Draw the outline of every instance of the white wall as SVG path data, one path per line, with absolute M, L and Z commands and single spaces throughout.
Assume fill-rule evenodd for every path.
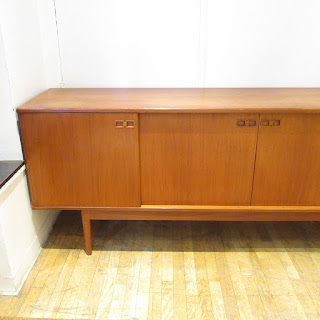
M 22 159 L 22 155 L 17 125 L 17 120 L 15 115 L 11 93 L 11 89 L 10 84 L 9 77 L 5 55 L 4 45 L 2 35 L 1 24 L 0 26 L 0 160 L 15 160 Z
M 320 21 L 319 17 L 320 7 L 320 0 L 142 0 L 56 0 L 56 9 L 63 78 L 66 87 L 255 87 L 308 87 L 320 86 Z M 52 57 L 52 50 L 48 50 L 56 40 L 53 35 L 55 26 L 51 13 L 51 18 L 42 23 L 44 39 L 52 39 L 45 46 L 45 50 L 49 52 L 48 62 L 60 60 Z M 40 16 L 47 16 L 54 0 L 41 0 L 41 5 L 46 7 Z M 50 83 L 57 83 L 57 71 L 47 73 Z
M 0 100 L 0 145 L 0 160 L 15 160 L 22 159 L 21 147 L 17 129 L 15 108 L 46 89 L 47 85 L 45 77 L 41 37 L 38 16 L 37 0 L 12 0 L 8 1 L 0 0 L 0 7 L 0 91 L 1 95 Z
M 56 4 L 63 75 L 66 86 L 71 87 L 91 86 L 104 87 L 145 87 L 169 86 L 192 87 L 198 85 L 198 63 L 199 45 L 198 41 L 199 31 L 198 25 L 200 12 L 198 0 L 163 0 L 159 1 L 145 0 L 126 1 L 120 0 L 107 0 L 81 1 L 76 0 L 64 1 L 57 0 Z
M 46 82 L 48 88 L 53 88 L 60 87 L 62 79 L 61 78 L 60 60 L 59 51 L 59 46 L 57 34 L 56 19 L 55 11 L 54 0 L 38 0 L 38 14 L 40 26 L 40 33 L 41 37 L 42 49 L 44 61 L 44 71 Z
M 37 0 L 0 0 L 0 160 L 9 160 L 22 159 L 22 155 L 16 120 L 15 108 L 47 88 L 47 82 L 46 77 L 47 69 L 44 64 L 43 51 L 38 13 Z M 24 167 L 0 189 L 0 293 L 13 294 L 17 293 L 39 253 L 57 216 L 57 212 L 47 211 L 35 211 L 31 209 Z
M 206 58 L 207 62 L 206 85 L 212 87 L 218 86 L 227 87 L 314 87 L 320 86 L 320 21 L 319 17 L 320 9 L 320 0 L 233 0 L 209 1 L 208 10 L 208 36 Z
M 5 52 L 10 81 L 12 96 L 14 106 L 15 108 L 47 88 L 44 71 L 43 56 L 38 14 L 37 0 L 12 0 L 8 1 L 2 0 L 0 3 L 0 23 L 2 27 L 3 39 L 5 47 Z

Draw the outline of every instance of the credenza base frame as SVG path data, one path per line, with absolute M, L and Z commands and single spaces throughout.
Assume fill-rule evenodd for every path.
M 90 256 L 92 252 L 91 220 L 160 220 L 183 221 L 320 221 L 320 206 L 292 206 L 288 207 L 268 206 L 202 206 L 154 206 L 145 205 L 135 208 L 107 208 L 87 209 L 81 210 L 86 252 Z

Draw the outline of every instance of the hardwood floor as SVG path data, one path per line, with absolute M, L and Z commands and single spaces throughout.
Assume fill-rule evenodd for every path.
M 93 221 L 93 255 L 85 255 L 80 213 L 62 212 L 45 246 L 18 296 L 0 296 L 0 316 L 33 318 L 133 319 L 193 319 L 320 319 L 320 222 L 172 222 L 150 221 Z

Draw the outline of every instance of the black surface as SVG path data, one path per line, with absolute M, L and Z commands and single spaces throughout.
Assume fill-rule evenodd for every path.
M 14 161 L 0 161 L 0 188 L 17 172 L 19 168 L 21 168 L 24 163 L 24 162 L 20 160 Z

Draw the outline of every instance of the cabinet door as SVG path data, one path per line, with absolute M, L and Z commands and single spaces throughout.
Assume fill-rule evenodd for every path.
M 258 142 L 252 203 L 254 205 L 280 205 L 278 206 L 320 205 L 320 115 L 316 114 L 263 114 L 261 118 Z
M 250 205 L 257 135 L 258 115 L 254 114 L 141 114 L 140 120 L 141 185 L 142 195 L 142 204 L 156 205 L 160 204 L 167 205 Z M 238 120 L 252 120 L 251 125 L 239 126 Z M 257 125 L 253 126 L 255 120 Z
M 140 206 L 139 156 L 138 135 L 138 115 L 129 113 L 115 113 L 111 114 L 103 113 L 96 114 L 92 113 L 73 114 L 63 113 L 25 113 L 20 115 L 21 130 L 33 207 L 55 207 L 59 208 L 80 207 L 135 206 Z M 131 124 L 135 128 L 116 128 L 116 120 L 132 120 Z

